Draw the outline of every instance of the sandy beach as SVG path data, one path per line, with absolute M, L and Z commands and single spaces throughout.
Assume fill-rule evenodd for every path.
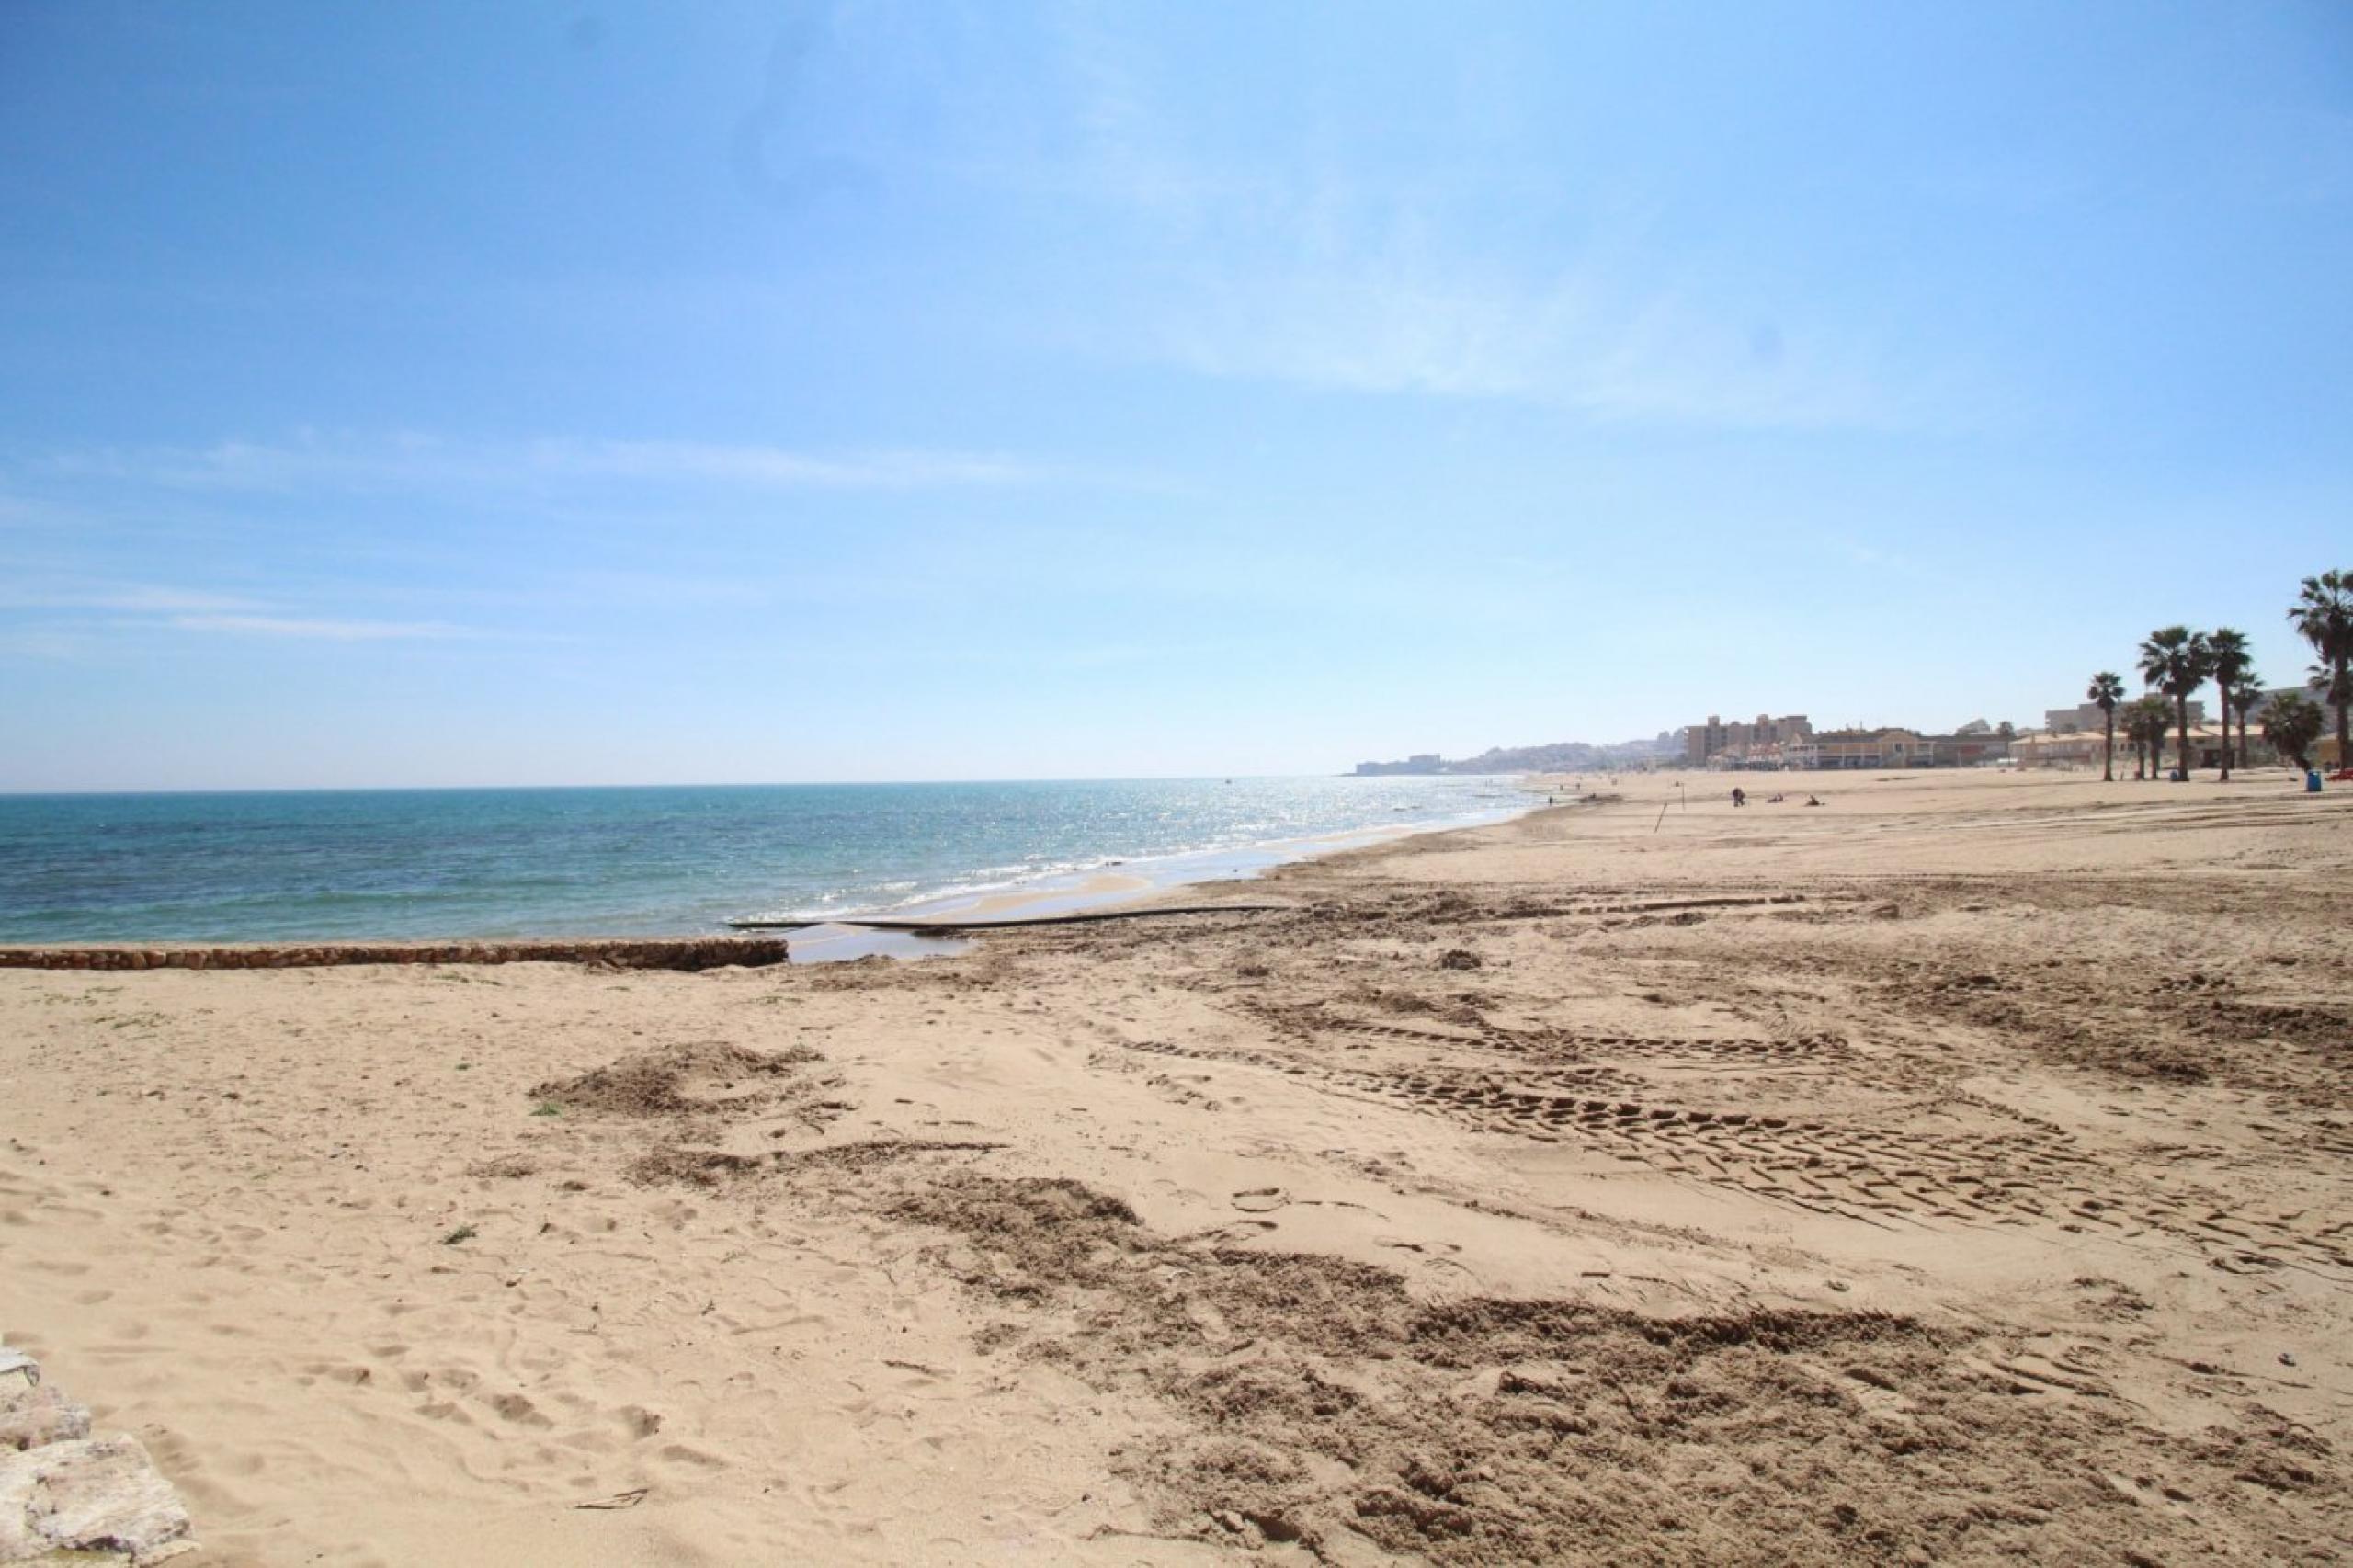
M 1630 777 L 1605 797 L 1491 826 L 1408 838 L 1164 896 L 1293 907 L 1000 933 L 946 958 L 679 973 L 541 964 L 0 976 L 0 1338 L 37 1354 L 108 1429 L 136 1434 L 188 1503 L 205 1564 L 612 1563 L 1327 1561 L 1690 1562 L 2331 1561 L 2353 1550 L 2353 792 L 2307 798 L 2272 771 L 2182 787 L 1987 773 L 1761 778 L 1745 810 L 1706 775 Z

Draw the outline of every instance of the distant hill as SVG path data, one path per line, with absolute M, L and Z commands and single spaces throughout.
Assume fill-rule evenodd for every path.
M 1353 770 L 1356 776 L 1448 774 L 1505 774 L 1580 772 L 1634 767 L 1674 754 L 1677 748 L 1671 732 L 1654 738 L 1604 744 L 1581 742 L 1565 742 L 1514 748 L 1493 748 L 1473 757 L 1448 759 L 1435 754 L 1418 754 L 1397 762 L 1359 762 Z

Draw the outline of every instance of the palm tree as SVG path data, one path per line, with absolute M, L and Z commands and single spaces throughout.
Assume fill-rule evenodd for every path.
M 2228 782 L 2232 760 L 2230 727 L 2234 690 L 2251 664 L 2245 634 L 2228 627 L 2217 629 L 2207 636 L 2210 672 L 2217 686 L 2221 738 L 2221 781 Z
M 2303 579 L 2298 602 L 2289 609 L 2288 618 L 2315 651 L 2313 687 L 2323 691 L 2335 706 L 2338 767 L 2353 766 L 2353 749 L 2348 749 L 2348 704 L 2353 704 L 2353 570 L 2338 569 Z
M 2093 676 L 2086 692 L 2087 699 L 2098 706 L 2103 712 L 2105 722 L 2104 782 L 2113 781 L 2113 756 L 2115 738 L 2115 710 L 2124 692 L 2123 682 L 2115 673 L 2103 671 Z
M 2165 728 L 2171 719 L 2162 697 L 2143 696 L 2126 708 L 2127 733 L 2135 748 L 2136 778 L 2155 777 Z
M 2324 720 L 2320 710 L 2309 700 L 2292 692 L 2274 699 L 2266 709 L 2263 719 L 2263 732 L 2278 750 L 2301 768 L 2310 768 L 2309 748 L 2323 728 Z
M 2237 756 L 2240 766 L 2248 766 L 2247 733 L 2250 714 L 2265 701 L 2266 694 L 2260 677 L 2249 665 L 2227 688 L 2231 710 L 2236 715 L 2239 732 Z
M 2173 699 L 2179 742 L 2179 771 L 2186 781 L 2191 768 L 2187 706 L 2190 695 L 2205 683 L 2211 673 L 2211 655 L 2204 635 L 2177 625 L 2154 631 L 2140 648 L 2140 670 L 2147 685 Z

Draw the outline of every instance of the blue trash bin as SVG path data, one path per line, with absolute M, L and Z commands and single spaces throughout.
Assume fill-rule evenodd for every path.
M 2319 793 L 2323 791 L 2323 775 L 2316 769 L 2308 769 L 2305 775 L 2305 791 L 2309 793 Z

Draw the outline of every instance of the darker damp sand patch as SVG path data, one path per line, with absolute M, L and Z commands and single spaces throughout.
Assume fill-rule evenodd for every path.
M 514 962 L 570 962 L 621 969 L 665 970 L 690 972 L 728 966 L 764 967 L 789 961 L 789 944 L 781 938 L 693 937 L 471 940 L 371 943 L 320 942 L 199 945 L 175 944 L 0 946 L 0 968 L 88 971 L 278 969 L 359 965 L 500 964 Z
M 2353 1520 L 2353 1478 L 2325 1442 L 2250 1408 L 2216 1407 L 2216 1424 L 2196 1439 L 2143 1426 L 2129 1403 L 2006 1376 L 1999 1328 L 1942 1326 L 1882 1312 L 1796 1310 L 1655 1317 L 1574 1300 L 1417 1299 L 1396 1272 L 1343 1258 L 1238 1247 L 1229 1231 L 1182 1241 L 1154 1232 L 1124 1199 L 1070 1178 L 997 1176 L 916 1156 L 990 1144 L 882 1139 L 816 1149 L 751 1153 L 672 1143 L 646 1150 L 629 1175 L 762 1199 L 787 1195 L 839 1205 L 933 1233 L 917 1256 L 992 1307 L 972 1348 L 1050 1364 L 1103 1393 L 1153 1399 L 1178 1420 L 1109 1457 L 1175 1535 L 1244 1547 L 1287 1542 L 1324 1559 L 1349 1555 L 1349 1540 L 1442 1563 L 1556 1561 L 1648 1563 L 2114 1561 L 2127 1540 L 2149 1562 L 2191 1562 L 2250 1543 L 2271 1557 L 2309 1556 Z M 744 1056 L 726 1051 L 716 1065 L 745 1071 Z M 649 1052 L 657 1078 L 676 1056 Z
M 693 1041 L 638 1052 L 574 1077 L 545 1081 L 529 1091 L 535 1102 L 564 1110 L 626 1118 L 650 1118 L 741 1113 L 805 1097 L 817 1087 L 801 1069 L 823 1059 L 818 1052 L 801 1046 L 766 1052 L 716 1041 Z
M 1107 1395 L 1151 1400 L 1175 1418 L 1109 1457 L 1174 1535 L 1249 1548 L 1279 1541 L 1331 1559 L 1371 1547 L 1443 1563 L 1554 1561 L 1648 1563 L 2087 1561 L 2188 1562 L 2232 1551 L 2284 1559 L 2325 1553 L 2353 1518 L 2353 1476 L 2325 1443 L 2238 1403 L 2219 1403 L 2204 1437 L 2156 1431 L 2136 1407 L 2097 1384 L 2033 1386 L 2007 1371 L 2002 1331 L 1863 1312 L 1779 1310 L 1659 1318 L 1575 1300 L 1419 1299 L 1393 1271 L 1341 1258 L 1245 1247 L 1232 1226 L 1189 1241 L 1157 1233 L 1120 1198 L 1069 1178 L 995 1176 L 926 1152 L 972 1146 L 885 1139 L 822 1149 L 745 1153 L 676 1142 L 645 1149 L 629 1174 L 762 1201 L 783 1198 L 835 1205 L 931 1233 L 917 1256 L 988 1307 L 972 1349 L 1051 1365 Z M 615 1082 L 654 1085 L 619 1096 L 648 1117 L 738 1114 L 813 1053 L 760 1074 L 760 1053 L 705 1045 L 625 1058 L 583 1089 L 598 1105 Z
M 625 1174 L 637 1185 L 685 1185 L 711 1189 L 767 1176 L 811 1171 L 860 1172 L 927 1153 L 996 1151 L 1006 1145 L 995 1142 L 904 1139 L 880 1139 L 801 1150 L 780 1150 L 747 1154 L 704 1147 L 664 1145 L 632 1161 Z
M 1416 1300 L 1394 1272 L 1331 1256 L 1188 1245 L 1151 1232 L 1122 1200 L 1073 1181 L 954 1171 L 884 1199 L 884 1214 L 949 1233 L 926 1257 L 1019 1318 L 990 1324 L 975 1346 L 1049 1362 L 1100 1390 L 1147 1392 L 1186 1417 L 1186 1430 L 1115 1454 L 1119 1470 L 1162 1502 L 1165 1527 L 1211 1540 L 1296 1543 L 1323 1557 L 1344 1532 L 1439 1563 L 1589 1560 L 1625 1562 L 2113 1561 L 2127 1540 L 2162 1562 L 2202 1557 L 2221 1544 L 2208 1524 L 2254 1535 L 2285 1556 L 2312 1546 L 2311 1529 L 2268 1496 L 2347 1479 L 2324 1443 L 2260 1424 L 2200 1445 L 2137 1425 L 2111 1402 L 2050 1397 L 1984 1369 L 1981 1332 L 1883 1313 L 1784 1310 L 1661 1318 L 1573 1301 Z M 2132 1481 L 2147 1477 L 2211 1500 L 2197 1516 L 2143 1506 Z

